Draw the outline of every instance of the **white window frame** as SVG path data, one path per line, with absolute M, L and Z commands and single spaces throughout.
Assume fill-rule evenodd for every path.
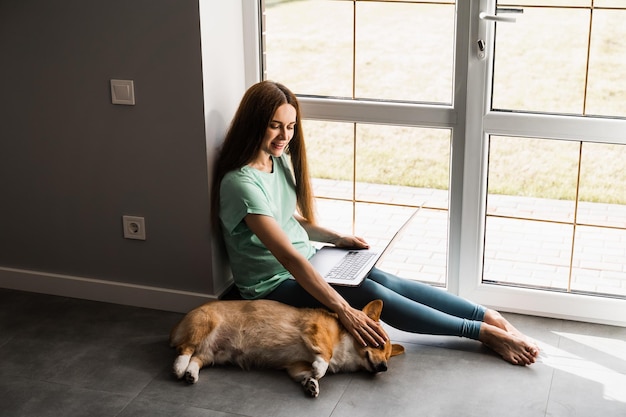
M 626 300 L 503 286 L 482 283 L 482 268 L 485 217 L 486 211 L 486 144 L 489 135 L 517 136 L 567 140 L 626 144 L 626 120 L 585 117 L 556 116 L 540 114 L 498 112 L 489 110 L 491 59 L 480 60 L 477 55 L 475 41 L 482 38 L 493 41 L 492 25 L 478 20 L 480 11 L 495 11 L 495 0 L 464 0 L 457 2 L 456 44 L 453 105 L 433 105 L 299 97 L 303 112 L 308 118 L 320 120 L 385 124 L 450 129 L 452 145 L 450 167 L 449 233 L 447 290 L 480 303 L 505 311 L 626 326 Z M 260 24 L 262 18 L 260 0 L 242 0 L 244 19 L 244 45 L 246 68 L 246 82 L 248 86 L 260 80 L 262 67 Z M 493 42 L 487 42 L 488 58 L 493 51 Z

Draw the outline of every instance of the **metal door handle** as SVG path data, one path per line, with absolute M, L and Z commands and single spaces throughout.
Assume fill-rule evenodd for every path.
M 480 20 L 499 22 L 508 22 L 512 23 L 516 22 L 516 18 L 514 17 L 502 16 L 497 15 L 489 14 L 485 12 L 481 12 L 479 15 Z

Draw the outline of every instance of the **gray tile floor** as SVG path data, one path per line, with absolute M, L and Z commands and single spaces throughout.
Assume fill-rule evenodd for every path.
M 280 371 L 244 371 L 231 367 L 204 369 L 197 385 L 188 385 L 173 378 L 169 371 L 175 355 L 167 342 L 169 330 L 181 318 L 181 314 L 0 289 L 0 416 L 90 416 L 221 416 L 347 416 L 430 416 L 568 416 L 626 416 L 626 329 L 551 319 L 504 314 L 519 328 L 538 340 L 543 349 L 541 362 L 525 368 L 508 365 L 476 342 L 455 338 L 408 334 L 390 330 L 392 340 L 403 343 L 407 350 L 405 355 L 391 359 L 389 372 L 374 376 L 358 373 L 326 376 L 322 381 L 320 398 L 306 398 L 300 387 Z

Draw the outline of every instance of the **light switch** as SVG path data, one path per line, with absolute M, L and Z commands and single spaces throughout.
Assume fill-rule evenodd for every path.
M 134 80 L 124 80 L 110 79 L 111 86 L 111 90 L 112 104 L 135 105 L 134 84 Z

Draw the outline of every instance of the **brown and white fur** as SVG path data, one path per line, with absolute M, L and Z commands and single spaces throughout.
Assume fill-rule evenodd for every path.
M 200 368 L 211 365 L 234 364 L 244 369 L 257 368 L 286 369 L 291 378 L 303 385 L 306 393 L 312 397 L 319 396 L 319 380 L 328 372 L 336 373 L 363 370 L 375 373 L 386 371 L 388 358 L 405 352 L 402 346 L 388 342 L 381 348 L 361 347 L 341 324 L 336 315 L 324 309 L 300 309 L 270 300 L 238 301 L 211 301 L 189 312 L 172 330 L 170 340 L 171 346 L 176 348 L 179 356 L 174 360 L 173 371 L 179 379 L 184 378 L 190 383 L 198 382 Z M 382 300 L 374 300 L 362 310 L 371 318 L 378 322 L 382 308 Z

